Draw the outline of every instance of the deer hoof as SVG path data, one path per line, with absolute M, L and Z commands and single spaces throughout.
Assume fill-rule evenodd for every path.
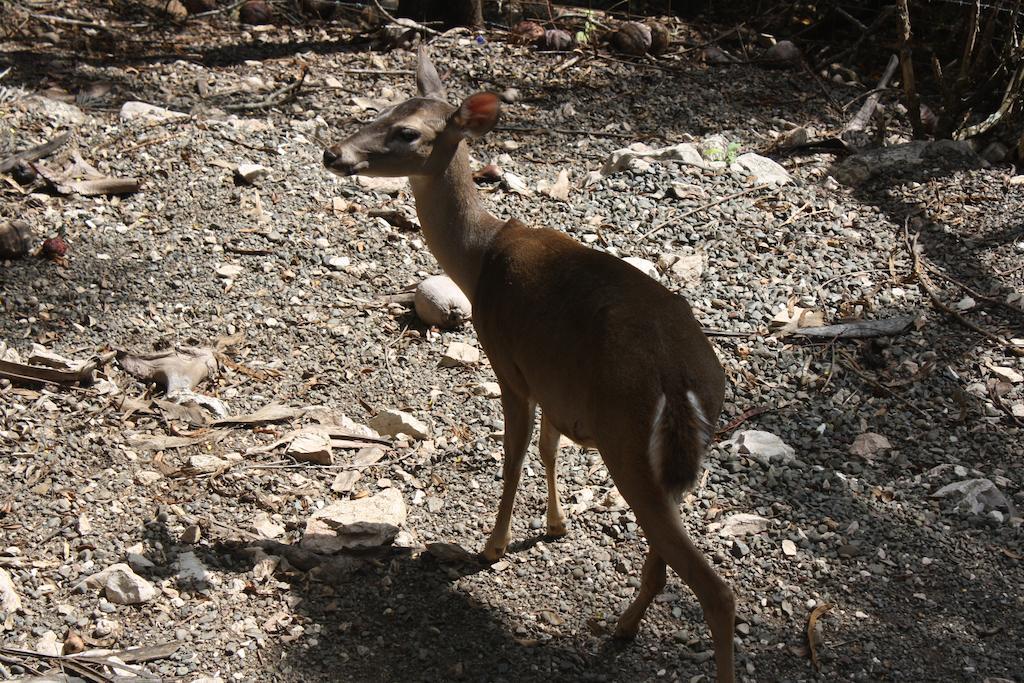
M 617 624 L 613 633 L 613 637 L 618 640 L 627 641 L 633 640 L 637 636 L 639 628 L 639 622 L 630 623 L 620 619 Z
M 567 533 L 567 529 L 564 522 L 552 523 L 547 524 L 547 530 L 546 535 L 551 538 L 559 538 L 565 536 Z
M 481 553 L 485 560 L 492 563 L 497 561 L 503 557 L 506 553 L 507 545 L 503 545 L 499 546 L 488 544 Z

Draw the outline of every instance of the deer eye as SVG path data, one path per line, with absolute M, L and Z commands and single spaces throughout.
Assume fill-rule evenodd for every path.
M 422 136 L 418 130 L 411 128 L 401 128 L 395 133 L 398 139 L 408 143 L 414 142 Z

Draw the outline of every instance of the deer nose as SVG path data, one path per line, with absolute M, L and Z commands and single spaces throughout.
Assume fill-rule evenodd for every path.
M 340 155 L 334 152 L 331 148 L 324 149 L 323 157 L 323 161 L 324 165 L 329 167 L 337 161 Z

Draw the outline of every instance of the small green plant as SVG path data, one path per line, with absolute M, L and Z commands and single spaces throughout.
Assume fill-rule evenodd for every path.
M 598 27 L 593 18 L 593 12 L 588 10 L 586 13 L 586 20 L 582 29 L 575 34 L 575 40 L 577 44 L 582 47 L 586 46 L 591 42 Z
M 740 142 L 730 142 L 724 151 L 718 148 L 709 148 L 703 151 L 704 157 L 710 161 L 724 161 L 731 165 L 736 159 L 741 148 Z

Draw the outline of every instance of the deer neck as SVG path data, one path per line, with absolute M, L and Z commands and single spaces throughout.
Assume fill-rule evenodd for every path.
M 493 238 L 504 222 L 491 215 L 484 207 L 471 176 L 468 153 L 461 141 L 456 148 L 450 162 L 442 173 L 410 177 L 418 217 L 428 247 L 445 272 L 472 301 L 480 274 L 483 258 Z

